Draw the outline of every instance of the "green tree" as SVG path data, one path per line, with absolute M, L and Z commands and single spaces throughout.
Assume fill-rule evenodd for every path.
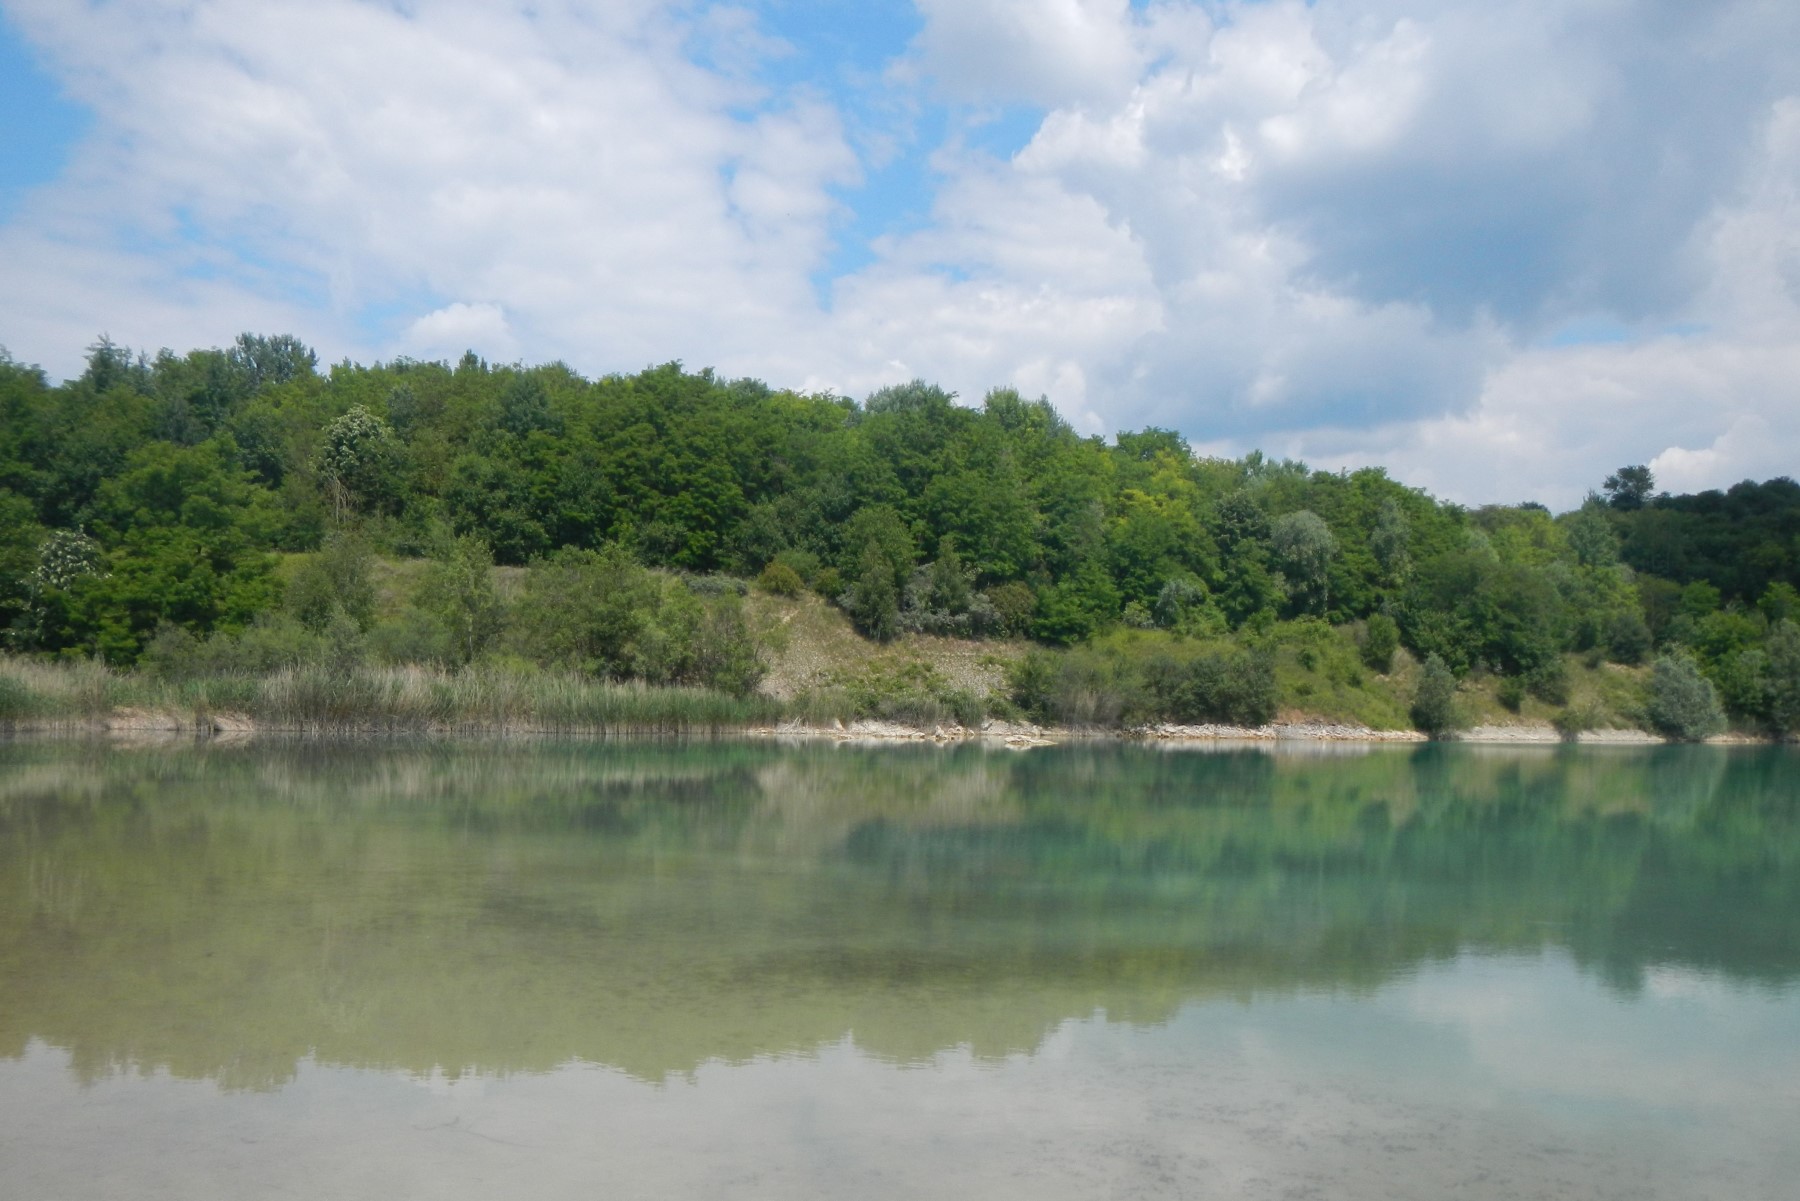
M 327 426 L 317 458 L 317 470 L 338 513 L 371 511 L 389 507 L 396 493 L 400 448 L 388 424 L 359 404 Z
M 1389 588 L 1398 588 L 1405 584 L 1412 568 L 1411 546 L 1411 524 L 1403 511 L 1393 498 L 1383 500 L 1369 537 L 1369 549 L 1378 564 L 1381 584 Z
M 324 631 L 339 616 L 347 618 L 360 630 L 368 630 L 374 616 L 376 591 L 373 575 L 373 556 L 366 542 L 353 532 L 339 531 L 328 536 L 319 552 L 307 558 L 295 573 L 287 588 L 284 600 L 288 611 L 305 626 L 316 631 Z
M 1607 516 L 1605 502 L 1591 493 L 1582 507 L 1562 520 L 1569 543 L 1580 565 L 1588 567 L 1609 567 L 1619 560 L 1619 540 L 1612 522 Z
M 887 641 L 899 633 L 900 590 L 895 583 L 889 558 L 878 541 L 872 538 L 865 542 L 846 601 L 846 608 L 859 631 L 880 641 Z
M 1791 620 L 1781 620 L 1771 630 L 1765 646 L 1765 686 L 1767 694 L 1765 705 L 1769 727 L 1779 735 L 1791 735 L 1800 730 L 1800 627 Z
M 1725 719 L 1715 687 L 1702 673 L 1693 656 L 1678 652 L 1659 656 L 1653 667 L 1647 713 L 1654 728 L 1671 738 L 1683 741 L 1698 741 L 1725 729 Z
M 1392 661 L 1399 645 L 1399 628 L 1393 618 L 1383 613 L 1375 613 L 1368 618 L 1361 647 L 1363 662 L 1373 670 L 1386 675 L 1392 668 Z
M 1652 494 L 1654 487 L 1654 477 L 1648 466 L 1638 465 L 1623 467 L 1607 477 L 1603 485 L 1609 503 L 1615 509 L 1628 512 L 1642 509 Z
M 243 332 L 238 336 L 227 355 L 230 362 L 242 375 L 251 392 L 313 375 L 317 362 L 316 354 L 296 337 L 288 335 L 261 336 Z
M 1410 712 L 1414 726 L 1434 739 L 1445 737 L 1464 726 L 1464 720 L 1456 699 L 1456 679 L 1442 658 L 1434 654 L 1426 659 Z
M 421 580 L 416 603 L 448 628 L 457 661 L 466 664 L 479 657 L 503 628 L 505 613 L 493 581 L 493 556 L 486 542 L 468 535 L 441 540 Z
M 1337 543 L 1325 521 L 1312 511 L 1302 510 L 1282 516 L 1271 526 L 1271 545 L 1276 562 L 1300 611 L 1321 613 L 1329 607 L 1329 574 L 1332 561 L 1337 553 Z

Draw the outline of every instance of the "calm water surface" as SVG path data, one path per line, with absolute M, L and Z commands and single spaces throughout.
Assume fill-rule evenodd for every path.
M 1177 751 L 1111 746 L 1031 750 L 642 744 L 268 744 L 153 747 L 0 742 L 0 1198 L 901 1198 L 1793 1198 L 1800 1161 L 1800 754 L 1779 749 L 1367 748 Z

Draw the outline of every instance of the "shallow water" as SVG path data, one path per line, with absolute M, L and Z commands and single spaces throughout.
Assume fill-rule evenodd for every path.
M 0 745 L 0 1197 L 851 1197 L 1790 1198 L 1800 1163 L 1800 755 L 1783 749 L 1364 747 L 1174 751 L 1106 745 L 1029 751 L 726 744 L 270 744 L 140 747 L 25 741 Z

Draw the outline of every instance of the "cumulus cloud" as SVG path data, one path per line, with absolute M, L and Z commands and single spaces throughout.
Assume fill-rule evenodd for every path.
M 827 274 L 867 173 L 897 170 L 886 149 L 845 134 L 859 119 L 826 79 L 773 83 L 763 64 L 797 60 L 775 6 L 626 0 L 498 5 L 468 0 L 151 0 L 128 6 L 3 0 L 95 122 L 64 178 L 33 195 L 0 231 L 11 286 L 0 300 L 0 342 L 65 374 L 99 331 L 136 346 L 219 344 L 243 328 L 292 330 L 336 356 L 456 355 L 465 341 L 490 358 L 561 359 L 592 373 L 678 358 L 783 384 L 856 393 L 918 374 L 974 399 L 995 384 L 1046 393 L 1087 432 L 1165 424 L 1222 451 L 1260 446 L 1331 466 L 1376 462 L 1453 498 L 1567 502 L 1622 462 L 1651 462 L 1671 488 L 1795 470 L 1781 448 L 1800 444 L 1800 59 L 1800 7 L 1749 0 L 1525 0 L 1501 6 L 1479 0 L 1152 0 L 917 0 L 918 36 L 891 49 L 895 146 L 940 122 L 946 132 L 924 165 L 930 213 L 877 236 L 847 273 Z M 1017 153 L 983 151 L 980 123 L 1021 108 L 1036 115 Z
M 513 358 L 518 348 L 517 339 L 503 309 L 497 304 L 456 302 L 418 318 L 409 324 L 400 339 L 400 344 L 410 357 L 423 360 L 455 358 L 468 348 L 482 345 L 498 360 Z
M 264 263 L 338 346 L 376 353 L 358 326 L 364 309 L 425 297 L 421 311 L 400 315 L 391 334 L 404 344 L 416 320 L 462 297 L 503 302 L 527 353 L 615 363 L 735 354 L 770 339 L 812 300 L 808 275 L 828 248 L 831 185 L 852 181 L 858 169 L 829 106 L 804 96 L 768 96 L 726 75 L 697 68 L 683 53 L 684 29 L 657 3 L 540 3 L 527 10 L 460 0 L 421 3 L 411 10 L 354 0 L 213 0 L 106 8 L 22 0 L 12 9 L 96 113 L 102 134 L 83 148 L 73 174 L 0 235 L 13 248 L 47 244 L 106 245 L 142 279 L 139 289 L 114 297 L 114 309 L 133 310 L 222 254 L 245 293 L 267 294 Z M 741 20 L 708 27 L 715 42 L 745 28 Z M 54 273 L 34 282 L 58 290 Z M 92 334 L 68 330 L 74 346 Z
M 917 48 L 938 87 L 962 99 L 1034 102 L 1049 105 L 1116 98 L 1129 92 L 1136 81 L 1142 55 L 1127 0 L 917 0 L 925 24 Z
M 1670 486 L 1714 485 L 1761 471 L 1793 471 L 1779 449 L 1800 405 L 1788 348 L 1796 342 L 1793 114 L 1800 73 L 1787 48 L 1800 38 L 1800 10 L 1750 2 L 1697 7 L 1649 0 L 1541 0 L 1503 7 L 1468 0 L 1345 2 L 1152 6 L 1143 13 L 1107 11 L 1133 37 L 1145 66 L 1129 92 L 1106 100 L 1071 90 L 1007 167 L 1014 185 L 1092 202 L 1149 289 L 1113 290 L 1148 316 L 1142 328 L 1084 358 L 1085 391 L 1118 426 L 1155 420 L 1223 449 L 1263 445 L 1335 465 L 1374 461 L 1459 499 L 1579 499 L 1580 490 L 1623 461 L 1660 461 Z M 1598 318 L 1622 331 L 1617 345 L 1560 347 L 1558 333 Z M 922 44 L 983 31 L 946 22 Z M 1018 237 L 1056 237 L 1047 224 Z

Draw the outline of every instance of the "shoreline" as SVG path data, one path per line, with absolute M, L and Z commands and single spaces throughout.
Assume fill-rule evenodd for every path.
M 124 708 L 102 718 L 40 719 L 0 723 L 0 735 L 109 737 L 119 739 L 243 741 L 261 735 L 286 737 L 379 738 L 414 735 L 427 737 L 738 738 L 858 744 L 919 743 L 937 745 L 976 743 L 1020 749 L 1083 742 L 1116 742 L 1171 747 L 1223 744 L 1423 744 L 1433 740 L 1416 730 L 1379 730 L 1360 725 L 1300 716 L 1255 727 L 1214 724 L 1187 725 L 1166 723 L 1127 728 L 1047 726 L 994 719 L 975 729 L 955 724 L 918 725 L 870 719 L 820 724 L 797 719 L 771 724 L 670 726 L 666 724 L 587 726 L 524 722 L 285 724 L 264 723 L 237 713 L 194 715 Z M 1566 738 L 1547 722 L 1478 725 L 1439 741 L 1478 745 L 1554 745 L 1651 746 L 1672 744 L 1672 740 L 1639 729 L 1601 729 Z M 1734 732 L 1709 737 L 1701 745 L 1781 745 L 1783 740 Z

